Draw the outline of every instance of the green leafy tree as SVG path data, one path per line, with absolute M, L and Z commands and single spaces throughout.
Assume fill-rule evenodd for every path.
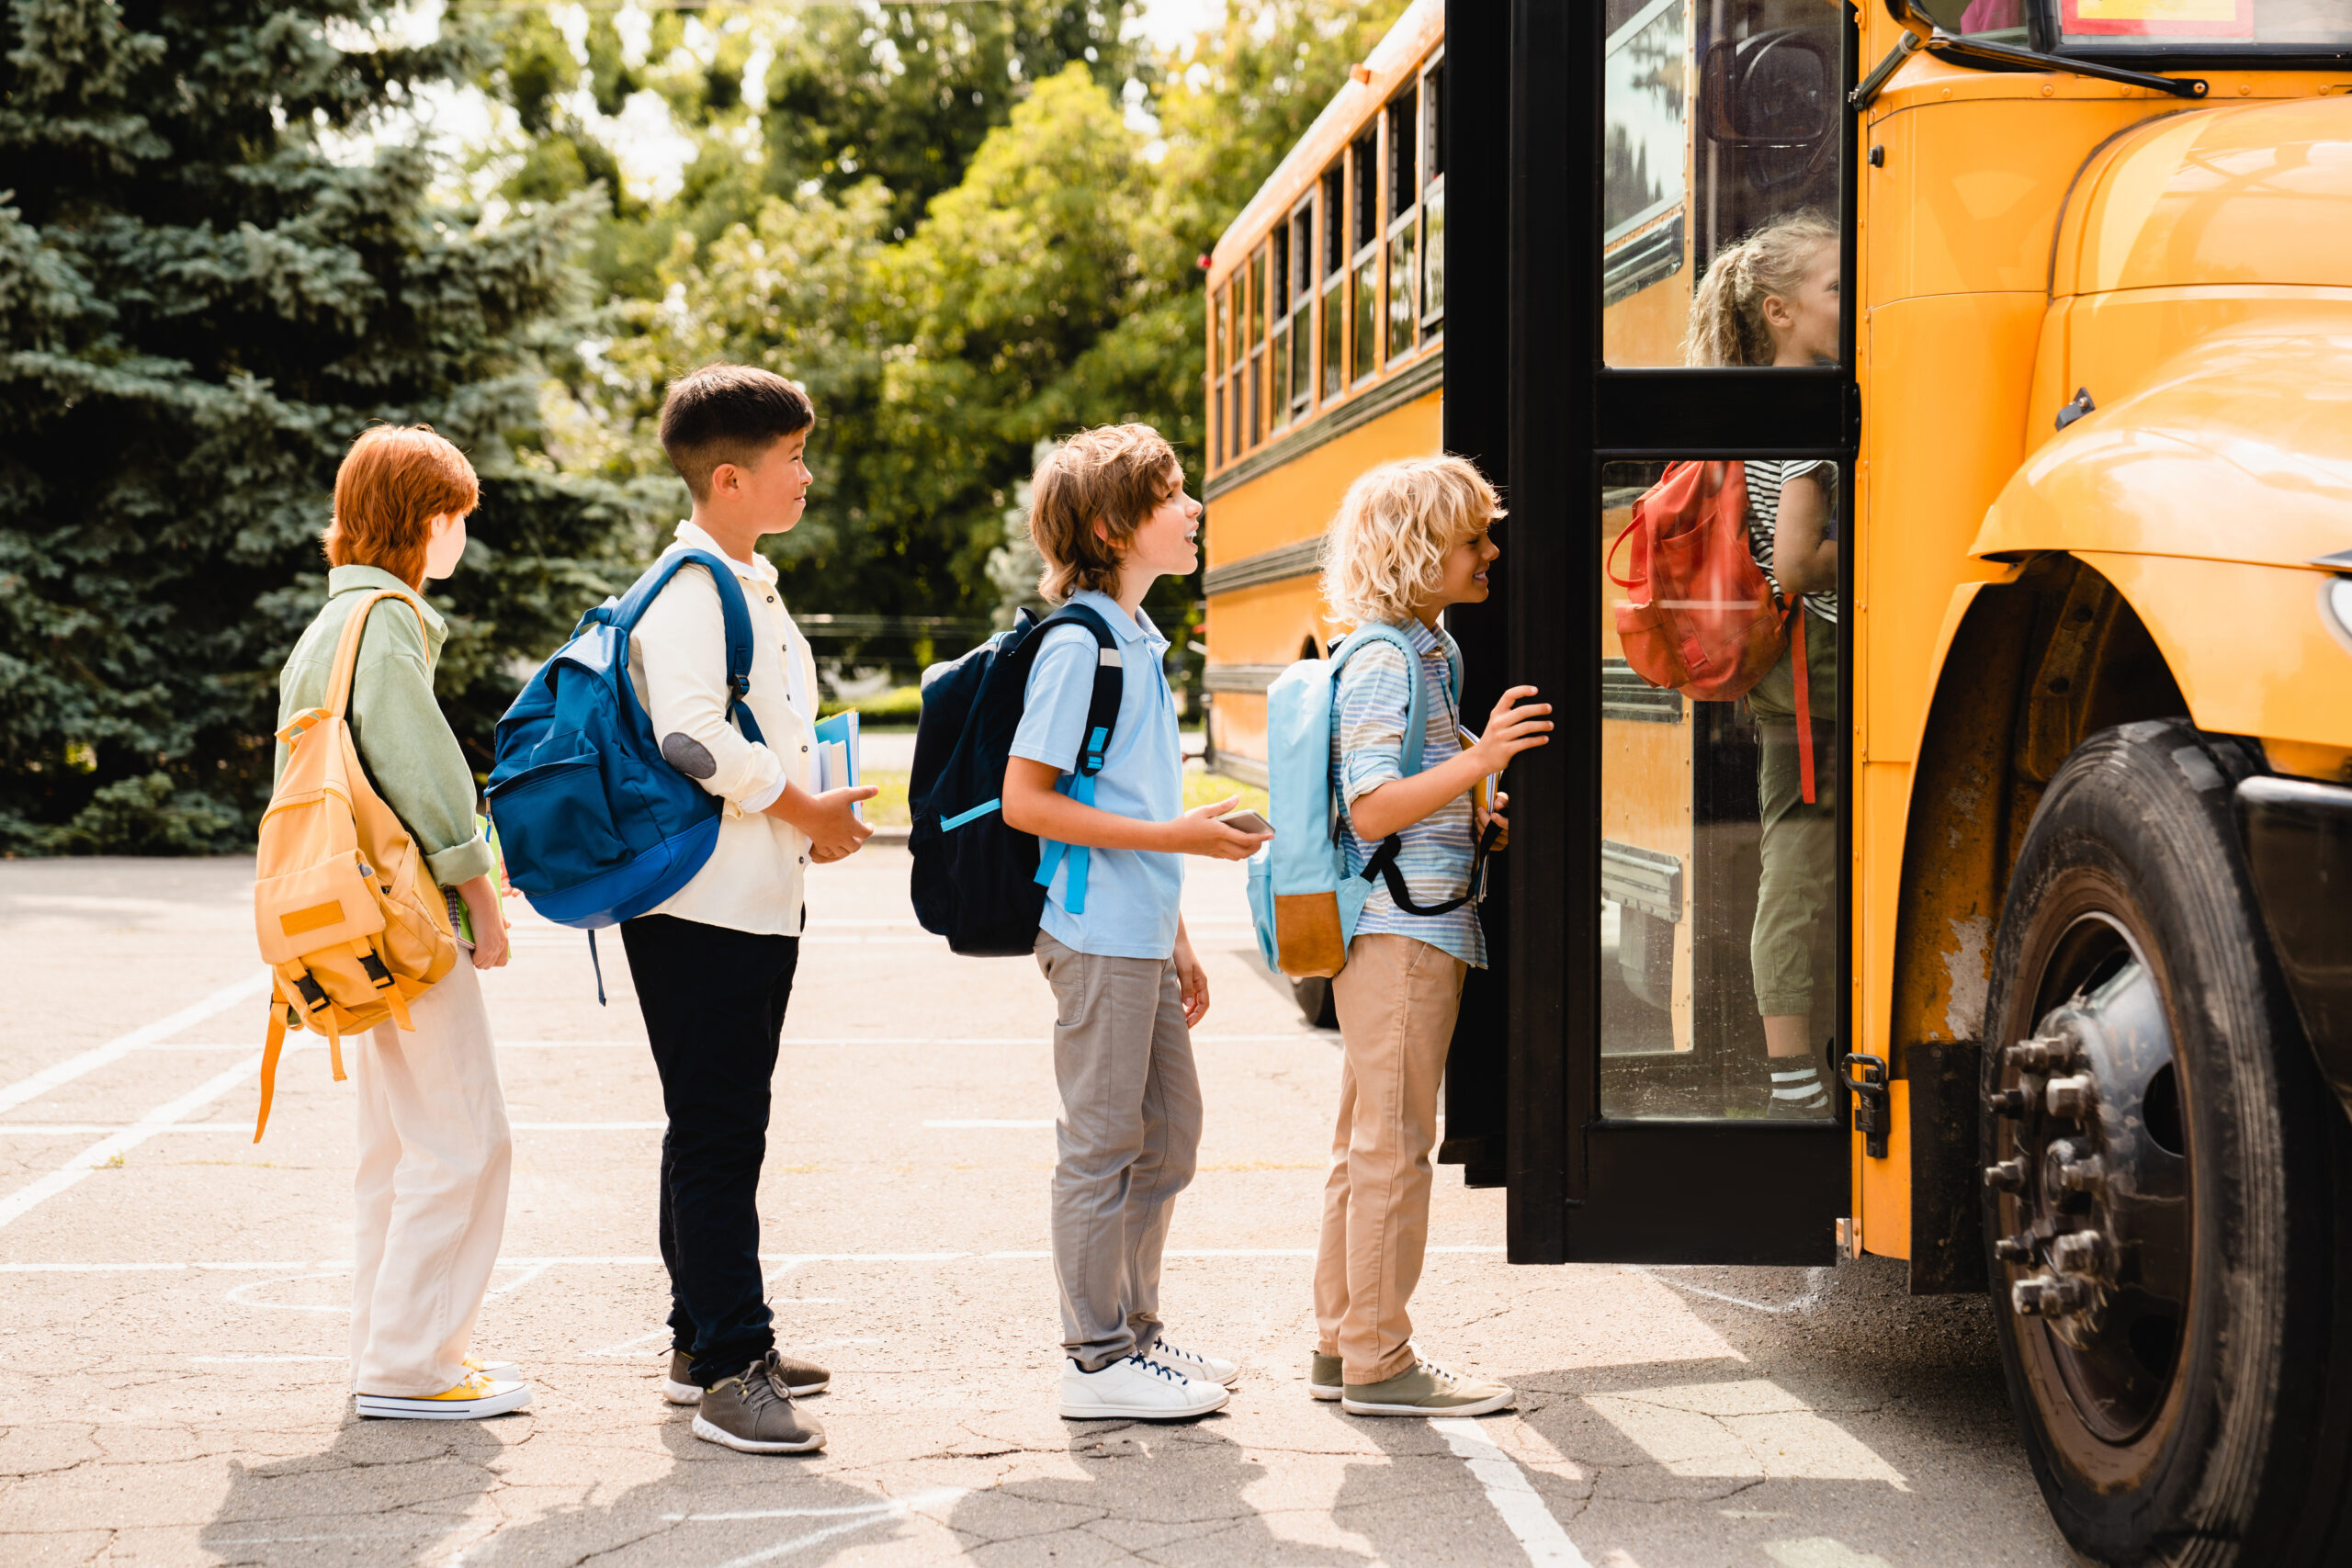
M 404 107 L 422 91 L 480 68 L 464 35 L 406 45 L 381 0 L 12 0 L 0 28 L 0 851 L 190 851 L 242 845 L 267 790 L 277 667 L 323 592 L 319 536 L 340 451 L 369 420 L 429 421 L 469 450 L 486 481 L 467 565 L 444 600 L 455 626 L 439 683 L 479 767 L 521 662 L 541 653 L 606 585 L 603 558 L 638 514 L 625 490 L 533 467 L 540 378 L 534 348 L 571 289 L 566 260 L 579 200 L 493 226 L 434 197 L 435 166 L 410 131 Z
M 1148 64 L 1120 35 L 1136 7 L 1131 0 L 1001 0 L 985 6 L 908 4 L 818 8 L 804 13 L 805 24 L 781 38 L 766 85 L 769 187 L 784 193 L 812 180 L 835 195 L 865 179 L 878 179 L 891 195 L 891 234 L 907 237 L 937 195 L 956 186 L 990 131 L 1004 124 L 1035 85 L 1078 65 L 1108 92 L 1116 93 Z

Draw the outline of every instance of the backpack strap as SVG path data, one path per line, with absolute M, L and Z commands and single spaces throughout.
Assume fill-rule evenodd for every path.
M 1473 867 L 1465 894 L 1435 906 L 1423 906 L 1413 901 L 1397 862 L 1401 850 L 1401 834 L 1392 834 L 1384 839 L 1359 874 L 1364 881 L 1384 881 L 1396 906 L 1408 914 L 1431 918 L 1453 912 L 1480 897 L 1485 863 L 1500 830 L 1491 820 L 1475 848 Z M 1408 660 L 1408 717 L 1402 743 L 1402 771 L 1408 775 L 1419 773 L 1425 731 L 1419 655 L 1400 629 L 1369 621 L 1349 636 L 1331 654 L 1335 670 L 1368 641 L 1386 641 L 1400 649 Z M 1458 710 L 1463 673 L 1460 654 L 1449 637 L 1442 643 L 1449 657 L 1450 694 Z M 1340 783 L 1335 777 L 1331 783 L 1336 792 Z
M 669 581 L 685 565 L 699 565 L 711 574 L 720 604 L 726 649 L 727 717 L 737 724 L 748 739 L 763 744 L 765 739 L 747 703 L 753 654 L 753 634 L 745 600 L 731 567 L 711 551 L 691 547 L 665 552 L 613 606 L 608 618 L 626 642 Z
M 1096 776 L 1103 767 L 1124 692 L 1124 661 L 1116 637 L 1100 613 L 1085 605 L 1067 604 L 1050 615 L 1033 632 L 1033 646 L 1042 651 L 1044 635 L 1058 625 L 1077 625 L 1090 630 L 1097 642 L 1097 661 L 1085 729 L 1074 770 L 1057 788 L 1079 804 L 1092 805 Z M 1035 879 L 1037 886 L 1048 887 L 1066 856 L 1070 865 L 1063 906 L 1072 915 L 1084 913 L 1090 852 L 1088 847 L 1040 839 L 1040 866 Z
M 408 596 L 392 590 L 378 590 L 368 593 L 354 609 L 345 625 L 338 642 L 323 710 L 327 715 L 346 717 L 366 621 L 372 608 L 380 601 L 396 599 L 407 604 L 416 615 L 421 636 L 425 632 L 422 614 Z

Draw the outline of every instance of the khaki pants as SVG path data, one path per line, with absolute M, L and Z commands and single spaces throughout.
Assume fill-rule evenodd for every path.
M 1814 931 L 1835 901 L 1838 725 L 1838 628 L 1808 609 L 1804 612 L 1815 771 L 1815 803 L 1804 804 L 1795 713 L 1793 649 L 1788 649 L 1748 695 L 1759 735 L 1760 883 L 1751 941 L 1751 967 L 1759 1016 L 1806 1015 L 1812 1009 Z
M 1203 1122 L 1203 1102 L 1173 961 L 1080 953 L 1041 932 L 1033 951 L 1056 997 L 1055 1067 L 1062 1111 L 1057 1125 L 1057 1157 L 1051 1181 L 1050 1219 L 1064 1352 L 1090 1373 L 1155 1345 L 1161 1335 L 1158 1291 L 1174 1199 L 1193 1179 Z
M 1348 1384 L 1377 1383 L 1409 1370 L 1414 1361 L 1408 1303 L 1422 1269 L 1427 1241 L 1439 1092 L 1467 965 L 1436 946 L 1400 934 L 1369 933 L 1355 937 L 1332 987 L 1344 1045 L 1340 1093 L 1314 1282 L 1318 1353 L 1339 1355 Z
M 511 1137 L 477 972 L 462 949 L 456 968 L 411 1005 L 413 1032 L 386 1023 L 357 1043 L 354 1071 L 357 1099 L 358 1163 L 355 1185 L 356 1259 L 351 1338 L 354 1387 L 361 1393 L 413 1397 L 437 1393 L 457 1385 L 502 1239 L 511 1170 Z

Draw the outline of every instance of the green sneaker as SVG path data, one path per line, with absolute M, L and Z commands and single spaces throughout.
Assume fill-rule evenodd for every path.
M 1406 1372 L 1374 1384 L 1344 1384 L 1341 1399 L 1343 1411 L 1358 1416 L 1462 1416 L 1483 1415 L 1510 1407 L 1516 1395 L 1508 1386 L 1468 1380 L 1422 1359 Z
M 1341 1400 L 1343 1394 L 1342 1364 L 1340 1357 L 1316 1352 L 1311 1355 L 1307 1389 L 1314 1400 L 1326 1402 Z

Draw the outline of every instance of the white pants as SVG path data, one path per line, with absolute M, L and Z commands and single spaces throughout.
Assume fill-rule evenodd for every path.
M 440 1393 L 460 1382 L 476 1320 L 501 1246 L 512 1164 L 511 1135 L 496 1067 L 492 1033 L 471 956 L 462 951 L 452 973 L 411 1004 L 413 1032 L 387 1023 L 356 1043 L 358 1161 L 355 1183 L 356 1264 L 350 1347 L 354 1386 L 360 1393 L 411 1397 Z

